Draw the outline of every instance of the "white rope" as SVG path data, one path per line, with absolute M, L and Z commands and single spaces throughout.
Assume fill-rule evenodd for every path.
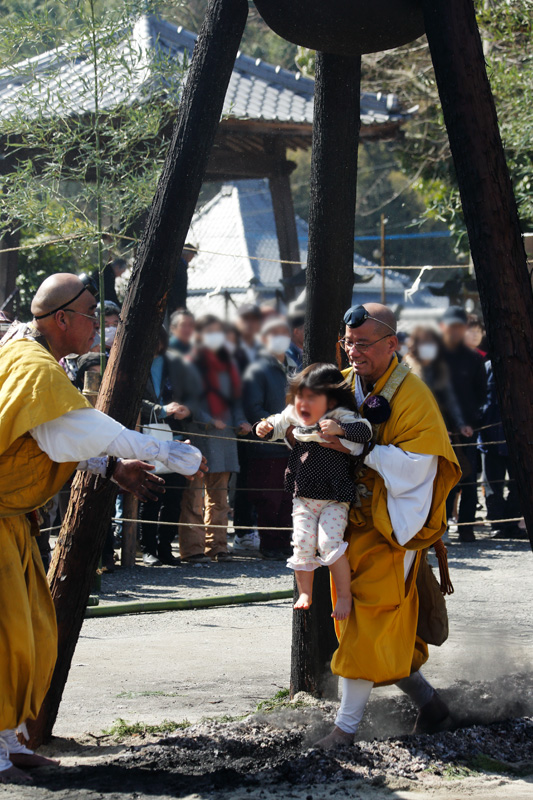
M 170 522 L 159 521 L 128 518 L 122 518 L 112 517 L 110 521 L 121 523 L 134 523 L 144 525 L 177 526 L 178 527 L 203 527 L 215 529 L 249 530 L 251 526 L 236 526 L 229 523 L 226 525 L 218 525 L 203 523 L 196 524 L 194 523 Z M 523 517 L 491 520 L 476 520 L 472 522 L 452 523 L 455 527 L 481 525 L 490 525 L 521 521 Z M 263 531 L 275 530 L 286 531 L 292 531 L 293 527 L 260 527 L 254 526 L 254 530 Z M 56 530 L 60 530 L 62 526 L 55 526 L 53 527 L 40 529 L 40 533 L 50 532 Z

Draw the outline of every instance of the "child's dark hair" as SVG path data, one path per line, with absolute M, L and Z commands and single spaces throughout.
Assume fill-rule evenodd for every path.
M 307 389 L 316 394 L 324 394 L 330 399 L 334 400 L 337 407 L 343 407 L 356 412 L 358 411 L 354 395 L 339 369 L 332 363 L 316 363 L 309 366 L 289 380 L 289 391 L 286 400 L 288 404 L 293 404 L 296 397 L 303 389 Z

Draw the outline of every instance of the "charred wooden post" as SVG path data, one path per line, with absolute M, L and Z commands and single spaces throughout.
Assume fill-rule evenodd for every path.
M 135 424 L 165 308 L 167 293 L 185 241 L 222 111 L 224 99 L 248 14 L 248 0 L 211 0 L 194 52 L 167 157 L 150 211 L 122 313 L 124 322 L 120 325 L 100 391 L 98 407 L 130 428 Z M 111 485 L 98 486 L 95 477 L 75 477 L 69 507 L 54 554 L 49 576 L 57 614 L 59 634 L 58 658 L 51 685 L 38 718 L 31 727 L 32 743 L 37 745 L 50 738 L 84 616 L 92 579 L 103 545 L 115 498 L 115 488 Z
M 358 146 L 360 122 L 360 86 L 361 60 L 359 56 L 341 56 L 317 53 L 316 69 L 315 108 L 311 179 L 311 199 L 309 219 L 309 245 L 306 275 L 306 320 L 304 358 L 306 364 L 321 361 L 334 362 L 341 317 L 351 303 L 353 284 L 354 237 Z M 295 612 L 293 625 L 291 680 L 291 696 L 302 690 L 320 696 L 325 690 L 324 677 L 333 652 L 337 645 L 331 611 L 329 572 L 325 567 L 315 571 L 314 603 L 308 612 Z
M 16 287 L 16 280 L 18 272 L 18 251 L 13 249 L 19 247 L 20 237 L 20 231 L 13 232 L 5 231 L 0 236 L 0 307 L 8 313 L 12 311 Z
M 512 186 L 505 159 L 494 102 L 486 70 L 483 49 L 472 0 L 458 0 L 454 4 L 442 0 L 424 0 L 426 30 L 456 171 L 488 337 L 504 427 L 532 547 L 533 543 L 533 358 L 531 344 L 533 340 L 533 298 L 529 273 Z

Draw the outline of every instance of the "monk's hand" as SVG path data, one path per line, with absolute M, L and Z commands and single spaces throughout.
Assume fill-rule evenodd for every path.
M 338 436 L 321 433 L 321 437 L 326 441 L 319 441 L 320 446 L 324 447 L 328 449 L 336 450 L 351 455 L 351 452 L 343 445 Z
M 139 460 L 124 459 L 117 462 L 113 475 L 113 480 L 118 484 L 120 488 L 132 494 L 141 501 L 156 500 L 159 494 L 164 493 L 164 489 L 165 481 L 159 476 L 153 473 L 155 466 Z
M 336 421 L 332 419 L 320 419 L 319 424 L 322 435 L 326 434 L 329 436 L 335 436 L 335 437 L 344 435 L 344 431 L 340 425 Z
M 195 477 L 200 476 L 210 471 L 207 462 L 206 456 L 202 456 L 202 460 L 200 464 L 200 466 L 196 474 L 192 476 L 187 476 L 189 480 L 193 480 Z
M 206 457 L 202 455 L 202 459 L 197 473 L 190 475 L 185 476 L 187 480 L 192 481 L 194 480 L 194 478 L 208 472 L 209 470 Z M 191 440 L 185 440 L 182 444 L 191 445 Z

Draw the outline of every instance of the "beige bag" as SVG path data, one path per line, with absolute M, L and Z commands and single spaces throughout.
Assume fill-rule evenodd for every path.
M 428 550 L 423 550 L 416 582 L 419 599 L 419 611 L 417 633 L 427 644 L 440 646 L 447 640 L 449 633 L 448 617 L 445 598 L 440 585 L 427 559 Z

